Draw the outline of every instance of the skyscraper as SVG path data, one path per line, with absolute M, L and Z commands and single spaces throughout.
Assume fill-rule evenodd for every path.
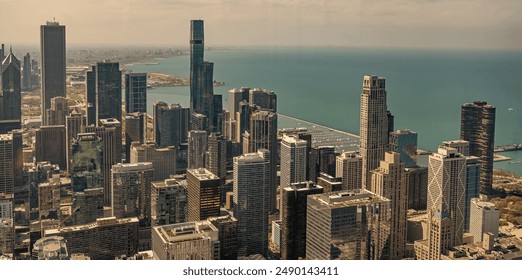
M 79 133 L 83 132 L 83 130 L 86 125 L 86 117 L 81 114 L 75 111 L 66 117 L 66 140 L 67 162 L 67 170 L 70 175 L 72 171 L 71 167 L 72 157 L 72 151 L 71 146 L 73 141 L 75 140 Z
M 389 259 L 389 247 L 388 243 L 390 231 L 390 200 L 363 189 L 350 192 L 345 191 L 307 196 L 307 219 L 306 242 L 306 258 L 310 260 L 354 260 Z
M 249 90 L 249 102 L 251 107 L 256 106 L 264 110 L 269 110 L 275 112 L 277 111 L 277 96 L 273 91 L 269 91 L 265 89 L 258 88 L 254 88 Z
M 71 146 L 71 163 L 70 167 L 71 179 L 71 184 L 73 192 L 83 192 L 85 189 L 104 188 L 104 179 L 102 165 L 104 159 L 103 154 L 104 149 L 102 140 L 93 133 L 80 133 L 75 140 L 72 141 Z
M 220 183 L 220 179 L 215 175 L 206 169 L 201 168 L 199 169 L 191 169 L 187 170 L 187 181 L 188 187 L 187 191 L 188 195 L 188 221 L 198 221 L 213 217 L 219 216 L 220 212 L 221 192 Z
M 87 106 L 86 111 L 87 125 L 97 125 L 97 112 L 96 89 L 96 66 L 93 65 L 90 70 L 86 72 L 85 87 L 86 85 L 86 98 Z
M 234 217 L 229 214 L 222 216 L 209 218 L 206 220 L 211 223 L 218 229 L 220 245 L 220 260 L 237 260 L 237 252 L 238 248 L 237 235 L 238 220 Z
M 307 142 L 296 137 L 298 136 L 284 134 L 281 143 L 281 167 L 280 184 L 281 192 L 282 194 L 283 188 L 290 187 L 292 183 L 305 182 L 307 173 Z
M 157 181 L 160 180 L 168 179 L 170 175 L 176 174 L 176 148 L 172 146 L 162 148 L 158 148 L 153 142 L 148 142 L 144 144 L 140 144 L 135 141 L 131 146 L 131 150 L 130 163 L 149 162 L 153 164 L 154 173 L 153 180 Z
M 24 56 L 23 61 L 23 66 L 22 85 L 22 89 L 26 91 L 28 91 L 32 89 L 32 62 L 31 57 L 29 53 L 28 53 Z
M 208 145 L 206 156 L 206 162 L 205 166 L 209 171 L 219 177 L 222 184 L 225 183 L 226 176 L 227 170 L 227 145 L 226 141 L 223 136 L 216 133 L 211 133 L 208 138 L 207 147 Z
M 125 159 L 128 164 L 130 162 L 131 152 L 131 148 L 132 142 L 139 142 L 137 143 L 142 144 L 146 143 L 147 117 L 146 113 L 135 112 L 137 113 L 131 113 L 125 115 Z
M 190 113 L 190 109 L 186 108 L 182 108 L 179 104 L 173 104 L 169 105 L 163 101 L 159 101 L 153 105 L 154 133 L 154 138 L 156 143 L 159 147 L 174 146 L 178 147 L 182 143 L 186 143 L 188 135 L 191 114 Z
M 385 87 L 385 78 L 374 76 L 366 75 L 363 80 L 363 84 L 361 97 L 360 116 L 360 152 L 363 159 L 362 168 L 362 187 L 367 190 L 370 186 L 370 171 L 377 168 L 380 160 L 384 159 L 384 154 L 388 149 L 388 115 L 386 98 L 387 94 Z
M 181 223 L 187 222 L 188 214 L 188 203 L 187 186 L 174 179 L 167 179 L 165 180 L 152 182 L 151 207 L 152 207 L 151 212 L 152 226 L 156 226 L 163 225 Z
M 447 254 L 449 248 L 462 244 L 462 240 L 464 231 L 464 218 L 466 179 L 466 158 L 455 149 L 447 146 L 439 146 L 438 152 L 430 155 L 428 166 L 428 198 L 427 202 L 428 236 L 428 240 L 418 241 L 415 242 L 415 252 L 418 259 L 424 259 L 439 260 L 442 254 Z
M 355 152 L 344 152 L 336 158 L 336 177 L 342 178 L 342 188 L 349 191 L 357 189 L 361 189 L 362 185 L 362 158 L 359 153 Z
M 497 209 L 494 203 L 483 201 L 477 198 L 473 198 L 471 201 L 470 214 L 471 219 L 470 224 L 470 228 L 469 232 L 474 236 L 474 242 L 483 242 L 483 234 L 488 232 L 492 233 L 496 238 L 499 231 L 499 226 L 500 212 L 498 208 Z
M 271 156 L 269 150 L 261 149 L 256 153 L 250 153 L 234 158 L 233 169 L 233 193 L 234 208 L 233 212 L 238 221 L 238 241 L 239 245 L 238 256 L 244 257 L 255 254 L 260 254 L 265 255 L 268 248 L 268 223 L 270 188 L 270 160 Z
M 47 109 L 49 109 L 51 105 L 51 98 L 60 96 L 66 98 L 66 35 L 65 26 L 61 25 L 57 22 L 47 22 L 46 25 L 42 25 L 40 28 L 40 33 L 41 61 L 40 65 L 41 69 L 41 102 L 42 125 L 47 125 Z
M 20 124 L 22 115 L 21 112 L 21 66 L 20 62 L 13 54 L 11 49 L 9 53 L 0 64 L 0 115 L 0 120 L 10 120 L 19 122 Z
M 13 154 L 13 136 L 10 134 L 0 134 L 0 176 L 3 180 L 0 180 L 0 194 L 10 195 L 14 194 L 14 177 Z
M 129 74 L 125 74 L 125 111 L 127 114 L 136 112 L 147 113 L 147 73 L 131 73 Z
M 108 119 L 113 118 L 121 122 L 122 120 L 122 89 L 121 72 L 119 68 L 119 63 L 103 62 L 98 62 L 95 69 L 96 103 L 96 119 L 98 123 L 102 119 Z
M 286 187 L 282 187 L 281 197 L 282 201 L 281 214 L 282 225 L 281 248 L 281 259 L 286 260 L 296 260 L 300 258 L 305 258 L 306 254 L 306 236 L 307 214 L 307 199 L 308 195 L 320 194 L 324 191 L 322 187 L 318 187 L 311 181 L 303 182 L 293 183 Z
M 36 162 L 48 161 L 54 164 L 58 164 L 61 170 L 66 170 L 67 166 L 66 159 L 66 135 L 65 126 L 61 125 L 57 126 L 41 126 L 36 132 L 36 141 L 35 145 L 36 149 Z
M 202 113 L 202 94 L 203 96 L 202 87 L 202 82 L 200 79 L 202 71 L 202 67 L 204 54 L 204 24 L 203 20 L 191 20 L 190 43 L 190 107 L 193 112 Z
M 48 109 L 46 114 L 47 118 L 47 125 L 51 126 L 54 125 L 66 125 L 66 117 L 69 113 L 69 111 L 67 101 L 68 99 L 64 97 L 58 96 L 59 97 L 55 97 L 51 98 L 51 107 Z
M 401 162 L 403 162 L 405 168 L 411 168 L 417 166 L 416 160 L 417 156 L 417 133 L 407 129 L 401 129 L 391 133 L 389 137 L 390 143 L 390 150 L 399 154 Z
M 188 156 L 188 169 L 192 169 L 203 168 L 205 167 L 205 161 L 207 149 L 207 132 L 199 130 L 189 130 L 188 143 L 189 147 Z
M 371 171 L 371 191 L 390 200 L 390 207 L 391 211 L 390 222 L 390 259 L 400 260 L 405 257 L 406 239 L 406 219 L 408 207 L 407 187 L 404 180 L 403 174 L 404 164 L 400 161 L 399 154 L 395 152 L 386 152 L 384 160 L 381 160 L 378 169 Z
M 461 129 L 460 138 L 470 142 L 470 155 L 479 157 L 479 161 L 481 166 L 480 177 L 481 193 L 488 194 L 492 193 L 493 164 L 494 154 L 495 119 L 496 109 L 494 106 L 490 105 L 483 101 L 475 101 L 472 103 L 467 103 L 461 106 Z

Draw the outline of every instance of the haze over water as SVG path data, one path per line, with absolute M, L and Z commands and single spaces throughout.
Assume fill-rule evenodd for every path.
M 281 48 L 255 48 L 220 51 L 205 51 L 205 59 L 214 63 L 214 79 L 225 82 L 227 86 L 214 88 L 215 94 L 224 94 L 224 106 L 227 106 L 227 91 L 232 88 L 244 86 L 265 88 L 274 91 L 278 96 L 278 112 L 353 133 L 359 134 L 359 114 L 362 79 L 365 74 L 378 75 L 386 78 L 388 108 L 395 117 L 395 129 L 408 128 L 419 133 L 419 148 L 433 150 L 443 141 L 458 139 L 460 131 L 460 108 L 462 104 L 476 100 L 483 100 L 497 107 L 495 145 L 522 143 L 522 52 L 492 51 L 448 51 L 389 49 L 385 50 L 340 48 L 285 47 Z M 187 77 L 189 73 L 189 56 L 181 56 L 157 61 L 160 65 L 135 65 L 130 68 L 136 72 L 162 72 Z M 188 106 L 189 87 L 149 89 L 148 107 L 151 114 L 153 102 L 159 100 Z M 501 163 L 502 167 L 520 173 L 522 164 Z M 516 161 L 521 153 L 509 153 Z

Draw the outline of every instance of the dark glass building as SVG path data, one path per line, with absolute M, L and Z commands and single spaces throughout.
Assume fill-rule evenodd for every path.
M 11 120 L 21 122 L 21 63 L 13 54 L 11 49 L 10 52 L 0 64 L 0 79 L 1 83 L 0 88 L 0 120 Z
M 119 63 L 103 62 L 99 62 L 96 66 L 95 76 L 96 75 L 95 81 L 96 89 L 96 107 L 97 123 L 102 119 L 108 119 L 112 118 L 117 119 L 120 123 L 122 120 L 122 95 L 121 97 L 122 89 L 121 72 L 119 68 Z
M 126 113 L 133 113 L 137 112 L 146 113 L 147 107 L 147 73 L 131 73 L 129 74 L 125 74 L 125 109 Z

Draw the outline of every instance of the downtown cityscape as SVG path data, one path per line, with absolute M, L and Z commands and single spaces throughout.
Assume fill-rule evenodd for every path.
M 205 42 L 207 22 L 197 18 L 185 23 L 190 39 L 182 48 L 109 48 L 68 50 L 66 24 L 53 19 L 39 25 L 39 50 L 19 49 L 0 42 L 0 260 L 522 260 L 522 183 L 520 162 L 505 152 L 522 150 L 521 138 L 516 143 L 496 142 L 496 127 L 502 125 L 497 118 L 498 109 L 492 101 L 474 97 L 463 103 L 448 102 L 444 105 L 460 112 L 447 117 L 459 121 L 459 136 L 441 141 L 429 149 L 419 145 L 420 134 L 413 128 L 399 127 L 401 112 L 391 110 L 387 86 L 391 81 L 377 72 L 359 76 L 359 91 L 338 93 L 358 95 L 358 117 L 359 131 L 355 134 L 314 122 L 313 118 L 280 114 L 284 94 L 260 84 L 229 87 L 228 81 L 216 79 L 219 63 L 205 60 L 208 52 L 231 51 L 227 48 L 210 48 Z M 141 69 L 157 67 L 169 59 L 187 57 L 187 77 Z M 187 104 L 172 101 L 170 94 L 151 96 L 153 89 L 184 87 Z M 512 169 L 496 168 L 494 162 L 505 162 Z M 520 110 L 520 104 L 514 104 L 503 113 Z M 304 116 L 315 108 L 301 108 Z M 428 117 L 424 129 L 429 130 Z

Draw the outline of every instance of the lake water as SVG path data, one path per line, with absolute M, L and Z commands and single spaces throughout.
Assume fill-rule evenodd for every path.
M 408 128 L 418 132 L 419 148 L 433 150 L 444 140 L 458 139 L 460 128 L 460 108 L 462 104 L 476 100 L 484 100 L 497 107 L 495 145 L 522 143 L 522 52 L 480 51 L 381 50 L 338 48 L 298 48 L 258 48 L 212 51 L 205 51 L 205 60 L 214 62 L 214 80 L 226 82 L 226 86 L 213 88 L 216 94 L 223 94 L 225 107 L 227 103 L 227 90 L 237 87 L 259 87 L 274 91 L 278 96 L 278 112 L 291 116 L 357 134 L 359 130 L 359 113 L 362 79 L 365 74 L 378 75 L 386 78 L 388 105 L 395 117 L 395 129 Z M 185 77 L 189 77 L 189 56 L 180 56 L 156 61 L 158 65 L 136 65 L 129 67 L 135 72 L 163 72 Z M 153 102 L 160 100 L 189 106 L 189 87 L 170 87 L 150 89 L 148 95 L 148 109 L 151 114 Z M 494 166 L 522 173 L 522 164 L 510 164 L 506 162 L 498 162 Z M 522 151 L 502 153 L 516 161 L 522 160 Z

